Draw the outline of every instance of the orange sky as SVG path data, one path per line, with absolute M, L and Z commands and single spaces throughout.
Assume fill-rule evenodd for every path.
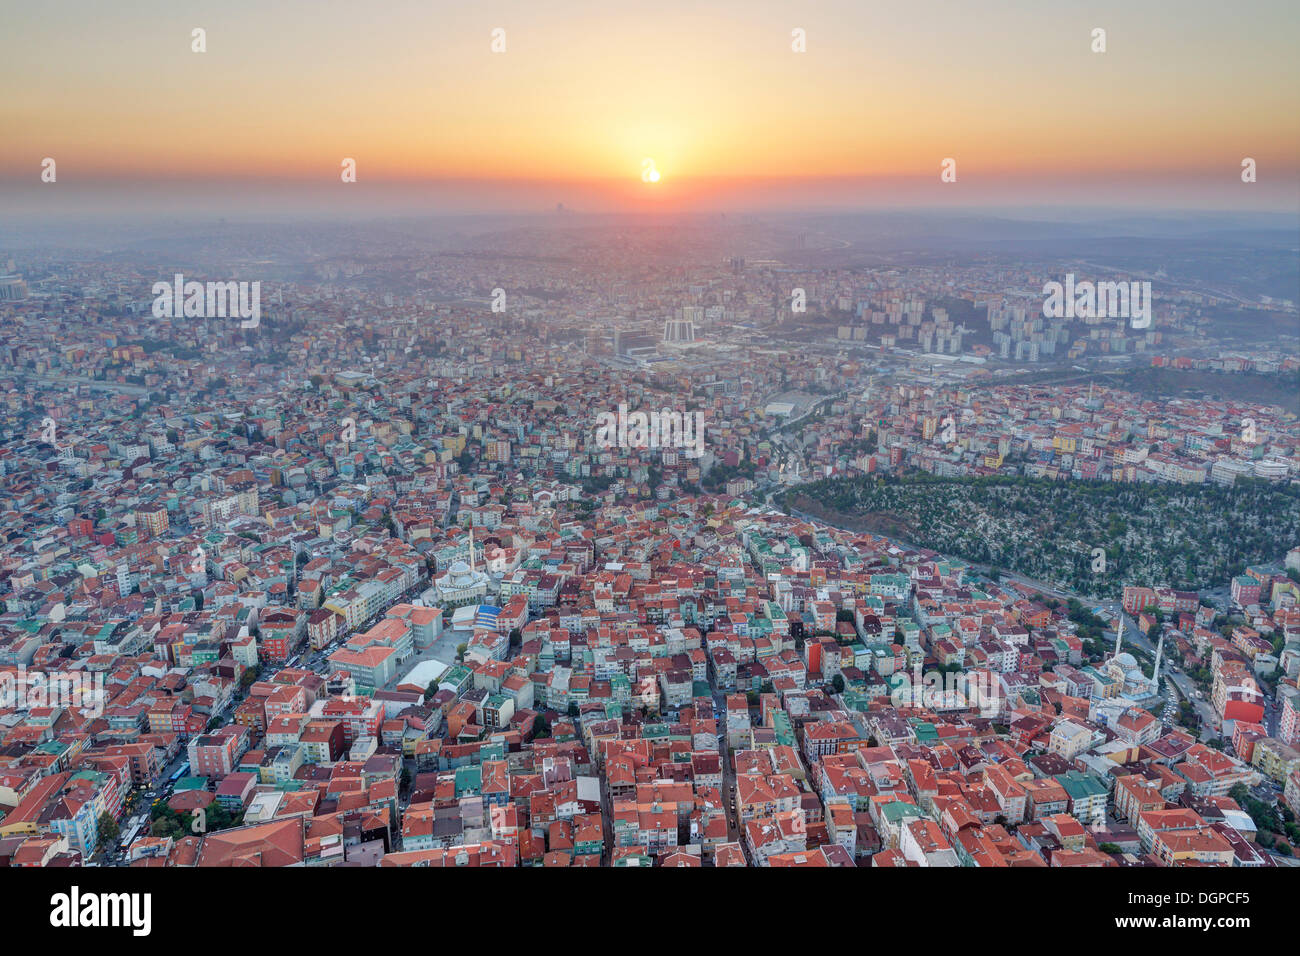
M 1257 159 L 1262 183 L 1294 185 L 1300 165 L 1294 5 L 1256 0 L 1248 13 L 1197 0 L 1181 3 L 1176 29 L 1164 3 L 1092 3 L 1084 13 L 1019 0 L 992 5 L 926 0 L 905 5 L 821 1 L 807 10 L 777 2 L 618 4 L 584 2 L 391 3 L 374 10 L 349 2 L 197 4 L 198 13 L 143 0 L 32 5 L 6 15 L 12 47 L 0 61 L 1 178 L 22 183 L 38 177 L 41 157 L 56 157 L 61 181 L 263 180 L 308 183 L 337 182 L 340 159 L 354 156 L 362 182 L 424 182 L 460 178 L 554 181 L 623 180 L 638 187 L 643 158 L 654 158 L 665 193 L 673 183 L 768 178 L 937 180 L 940 160 L 956 157 L 960 181 L 1110 182 L 1237 180 L 1242 156 Z M 1092 53 L 1090 30 L 1105 25 L 1108 52 Z M 207 53 L 191 53 L 191 28 L 207 29 Z M 792 28 L 807 32 L 807 53 L 791 52 Z M 506 29 L 506 52 L 491 52 L 491 30 Z

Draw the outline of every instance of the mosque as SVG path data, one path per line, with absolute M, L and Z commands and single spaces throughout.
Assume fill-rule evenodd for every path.
M 1119 696 L 1134 703 L 1142 704 L 1160 696 L 1160 670 L 1162 661 L 1164 637 L 1163 632 L 1159 639 L 1153 673 L 1150 679 L 1144 675 L 1136 659 L 1131 654 L 1121 651 L 1123 626 L 1121 622 L 1117 632 L 1115 652 L 1098 670 L 1123 688 L 1119 692 Z
M 470 538 L 470 560 L 468 564 L 463 561 L 457 561 L 451 564 L 446 573 L 436 578 L 433 586 L 434 598 L 440 606 L 455 607 L 480 604 L 487 595 L 491 583 L 489 575 L 476 569 L 473 533 L 471 529 Z

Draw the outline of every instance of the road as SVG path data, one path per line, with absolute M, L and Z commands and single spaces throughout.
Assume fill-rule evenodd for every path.
M 40 375 L 18 369 L 12 369 L 7 372 L 17 378 L 50 386 L 60 385 L 75 386 L 83 386 L 98 390 L 140 396 L 147 396 L 151 390 L 142 386 L 102 381 L 73 376 L 62 376 Z M 0 371 L 0 378 L 5 374 Z
M 1219 719 L 1209 702 L 1202 697 L 1197 697 L 1199 687 L 1182 672 L 1172 651 L 1171 642 L 1167 639 L 1162 667 L 1162 674 L 1172 681 L 1180 695 L 1191 703 L 1200 719 L 1200 740 L 1205 741 L 1216 738 L 1219 733 Z M 1121 611 L 1118 619 L 1124 627 L 1124 643 L 1137 647 L 1154 657 L 1156 649 L 1129 616 Z
M 736 778 L 733 758 L 729 752 L 728 735 L 726 724 L 726 694 L 716 688 L 713 693 L 719 738 L 720 761 L 723 775 L 722 795 L 724 803 L 724 811 L 727 822 L 729 841 L 738 842 L 748 857 L 739 827 L 738 813 L 736 806 Z

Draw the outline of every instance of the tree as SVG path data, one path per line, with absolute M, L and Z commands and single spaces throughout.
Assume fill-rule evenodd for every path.
M 832 676 L 831 683 L 836 694 L 842 694 L 845 688 L 844 678 L 838 673 Z
M 202 833 L 209 833 L 237 826 L 242 823 L 242 811 L 233 816 L 225 806 L 219 802 L 214 801 L 202 809 L 201 826 L 196 832 L 195 825 L 195 818 L 197 814 L 188 812 L 179 816 L 180 825 L 183 832 L 187 834 Z
M 150 831 L 152 836 L 159 837 L 170 837 L 177 838 L 185 835 L 179 816 L 167 807 L 167 815 L 154 819 Z
M 109 812 L 102 812 L 98 819 L 98 830 L 101 843 L 106 844 L 116 844 L 120 837 L 120 829 L 117 821 Z

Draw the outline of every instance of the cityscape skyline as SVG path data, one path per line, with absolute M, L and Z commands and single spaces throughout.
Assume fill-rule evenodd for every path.
M 914 879 L 961 890 L 967 913 L 1080 895 L 1082 904 L 1018 918 L 1013 944 L 1144 928 L 1286 931 L 1287 870 L 1300 864 L 1300 35 L 1295 1 L 864 2 L 507 0 L 439 2 L 56 0 L 6 11 L 0 43 L 0 762 L 0 866 L 19 890 L 20 923 L 190 942 L 216 912 L 236 934 L 298 939 L 315 902 L 363 901 L 330 921 L 365 934 L 368 949 L 430 926 L 436 943 L 466 925 L 487 942 L 515 938 L 461 911 L 406 912 L 440 869 L 746 868 L 768 898 L 776 869 L 916 870 L 871 929 L 914 941 L 941 899 Z M 950 869 L 997 869 L 974 892 Z M 798 917 L 802 898 L 786 893 L 769 913 Z M 527 915 L 567 916 L 572 907 L 524 904 Z
M 358 21 L 352 4 L 232 4 L 181 11 L 150 3 L 71 3 L 12 12 L 12 36 L 25 35 L 0 65 L 0 121 L 12 132 L 0 157 L 0 194 L 15 211 L 39 213 L 71 187 L 80 202 L 128 211 L 130 202 L 241 202 L 275 215 L 275 192 L 338 185 L 341 161 L 357 161 L 356 190 L 406 188 L 459 211 L 544 209 L 559 203 L 601 212 L 923 204 L 1070 204 L 1300 210 L 1300 121 L 1287 102 L 1300 77 L 1288 40 L 1300 15 L 1286 2 L 1253 2 L 1248 15 L 1209 2 L 1186 3 L 1175 31 L 1158 5 L 1090 4 L 1085 12 L 1016 2 L 990 12 L 942 0 L 886 11 L 838 2 L 795 13 L 776 3 L 717 4 L 705 10 L 672 1 L 649 11 L 615 11 L 577 1 L 546 6 L 393 4 Z M 58 160 L 61 190 L 41 189 L 41 161 Z M 1258 164 L 1258 180 L 1245 188 L 1240 165 L 1247 156 Z M 355 201 L 322 189 L 301 202 Z M 939 181 L 943 160 L 956 160 L 956 182 Z M 662 176 L 651 185 L 639 178 L 647 158 Z M 204 29 L 204 53 L 192 52 L 191 31 Z M 1093 52 L 1096 28 L 1106 30 L 1105 52 Z M 804 53 L 792 50 L 794 30 L 804 31 Z

